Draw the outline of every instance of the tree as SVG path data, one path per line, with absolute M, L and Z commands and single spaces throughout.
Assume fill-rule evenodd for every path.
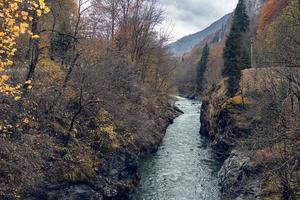
M 259 31 L 263 31 L 279 14 L 280 16 L 281 11 L 289 4 L 289 1 L 285 0 L 268 0 L 262 8 L 261 15 L 259 21 Z
M 204 78 L 204 74 L 207 68 L 209 52 L 209 48 L 208 44 L 206 44 L 203 49 L 202 56 L 200 61 L 197 66 L 197 93 L 200 94 L 201 94 L 203 90 Z
M 241 74 L 241 70 L 245 69 L 250 65 L 250 60 L 247 46 L 247 42 L 245 40 L 245 34 L 249 27 L 249 20 L 244 2 L 244 0 L 239 0 L 239 1 L 234 14 L 233 22 L 230 33 L 226 41 L 223 57 L 224 59 L 224 65 L 223 76 L 228 77 L 228 91 L 230 96 L 234 96 L 237 91 L 238 91 Z
M 45 4 L 44 0 L 34 1 L 36 0 L 20 0 L 11 2 L 11 0 L 0 0 L 0 20 L 1 24 L 0 31 L 0 72 L 2 73 L 0 77 L 0 92 L 5 93 L 16 93 L 16 88 L 11 86 L 7 83 L 9 76 L 4 73 L 6 68 L 13 65 L 13 58 L 17 50 L 16 47 L 16 41 L 19 36 L 26 33 L 30 35 L 32 43 L 37 43 L 39 36 L 34 32 L 29 30 L 29 25 L 30 23 L 34 24 L 36 19 L 40 17 L 43 13 L 47 13 L 51 10 Z M 36 27 L 32 27 L 33 30 Z
M 95 36 L 103 40 L 107 40 L 107 50 L 113 52 L 117 52 L 131 58 L 131 62 L 133 62 L 137 73 L 137 79 L 144 83 L 150 70 L 151 71 L 149 63 L 153 56 L 148 56 L 153 53 L 160 42 L 155 40 L 158 38 L 157 27 L 163 20 L 163 11 L 158 7 L 157 0 L 142 1 L 140 0 L 116 0 L 112 1 L 104 0 L 92 0 L 92 8 L 90 13 L 91 29 Z M 157 40 L 162 40 L 163 36 Z
M 300 29 L 299 22 L 299 14 L 300 12 L 298 6 L 299 5 L 297 0 L 290 1 L 288 6 L 279 13 L 277 17 L 272 18 L 272 21 L 264 29 L 260 31 L 257 37 L 256 47 L 256 51 L 258 60 L 258 65 L 261 67 L 300 67 L 300 37 L 299 33 Z M 260 26 L 264 26 L 265 22 L 262 20 Z M 275 13 L 278 8 L 273 8 Z M 272 10 L 268 12 L 273 12 Z
M 49 6 L 51 6 L 51 13 L 52 19 L 45 19 L 44 25 L 46 24 L 44 29 L 48 29 L 49 35 L 49 39 L 50 47 L 49 52 L 51 59 L 58 58 L 63 64 L 69 52 L 71 45 L 73 41 L 72 32 L 72 22 L 77 15 L 77 10 L 78 6 L 76 2 L 72 0 L 68 0 L 58 1 L 53 0 L 49 2 Z

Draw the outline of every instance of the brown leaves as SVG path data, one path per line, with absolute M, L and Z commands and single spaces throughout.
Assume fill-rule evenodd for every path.
M 268 0 L 266 4 L 263 6 L 259 22 L 259 31 L 263 31 L 266 27 L 267 26 L 279 15 L 282 10 L 283 9 L 289 4 L 290 0 Z

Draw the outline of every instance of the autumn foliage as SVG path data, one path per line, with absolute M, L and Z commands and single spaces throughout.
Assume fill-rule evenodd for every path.
M 263 31 L 272 21 L 275 18 L 279 15 L 282 10 L 283 9 L 288 5 L 290 1 L 288 0 L 268 0 L 263 7 L 262 10 L 259 22 L 259 31 Z
M 47 13 L 51 10 L 45 4 L 44 0 L 37 0 L 39 1 L 31 0 L 0 0 L 0 21 L 2 25 L 0 28 L 0 88 L 0 92 L 9 94 L 10 93 L 16 93 L 16 87 L 12 87 L 6 83 L 10 77 L 4 72 L 6 68 L 13 65 L 13 58 L 17 52 L 16 43 L 17 38 L 19 38 L 21 34 L 29 34 L 32 39 L 37 39 L 40 37 L 38 35 L 34 35 L 29 29 L 30 23 L 32 20 L 34 15 L 38 17 L 45 13 Z

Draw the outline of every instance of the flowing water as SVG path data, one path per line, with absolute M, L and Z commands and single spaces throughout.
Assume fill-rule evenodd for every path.
M 178 98 L 176 105 L 185 113 L 175 119 L 173 124 L 168 127 L 166 135 L 157 153 L 143 160 L 140 165 L 141 182 L 139 186 L 131 196 L 130 200 L 220 200 L 216 174 L 219 168 L 219 164 L 213 157 L 207 148 L 207 139 L 200 136 L 199 133 L 200 125 L 199 121 L 200 115 L 199 111 L 200 103 L 182 98 Z

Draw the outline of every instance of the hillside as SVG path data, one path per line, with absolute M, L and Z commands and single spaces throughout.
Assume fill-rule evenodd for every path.
M 224 28 L 230 19 L 232 15 L 232 13 L 226 15 L 212 24 L 208 27 L 201 31 L 191 35 L 186 36 L 173 43 L 169 44 L 167 47 L 171 53 L 172 53 L 177 56 L 181 56 L 185 53 L 187 53 L 191 51 L 195 46 L 204 40 L 209 36 L 213 34 L 220 33 L 220 37 L 223 37 L 225 33 L 223 32 L 225 32 Z M 219 40 L 219 39 L 220 38 L 216 39 Z
M 128 194 L 138 185 L 138 162 L 142 155 L 155 151 L 163 138 L 167 127 L 179 113 L 170 95 L 177 92 L 172 81 L 172 67 L 174 62 L 164 47 L 165 43 L 158 38 L 155 26 L 164 18 L 161 14 L 153 16 L 152 12 L 162 13 L 155 2 L 151 4 L 139 1 L 106 1 L 94 1 L 87 7 L 87 1 L 61 0 L 20 0 L 16 1 L 0 0 L 0 7 L 0 139 L 0 200 L 29 200 L 54 199 L 61 200 L 128 199 Z M 125 8 L 129 12 L 123 13 L 121 8 Z M 132 22 L 132 18 L 139 19 Z

